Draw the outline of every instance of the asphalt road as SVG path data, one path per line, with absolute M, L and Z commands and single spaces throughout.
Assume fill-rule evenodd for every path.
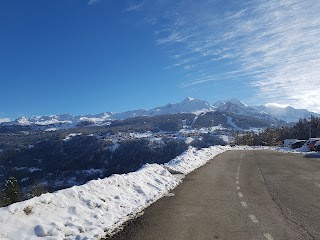
M 320 239 L 320 159 L 306 158 L 299 154 L 287 154 L 270 151 L 228 151 L 216 157 L 204 166 L 186 176 L 182 183 L 172 192 L 171 196 L 164 197 L 146 209 L 142 216 L 128 223 L 123 230 L 109 239 L 116 240 L 120 239 L 149 240 L 165 240 L 231 239 L 237 240 L 262 239 L 267 240 Z

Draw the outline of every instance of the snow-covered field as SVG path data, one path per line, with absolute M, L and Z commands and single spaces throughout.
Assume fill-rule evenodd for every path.
M 49 193 L 18 203 L 0 209 L 0 239 L 20 240 L 41 239 L 49 240 L 68 239 L 82 240 L 97 239 L 103 237 L 108 233 L 114 230 L 126 221 L 137 215 L 145 208 L 160 198 L 167 194 L 181 182 L 181 177 L 176 177 L 173 173 L 187 174 L 204 164 L 215 156 L 228 150 L 239 149 L 271 149 L 268 147 L 243 147 L 216 146 L 197 150 L 194 148 L 190 148 L 185 152 L 164 165 L 152 164 L 147 164 L 138 171 L 131 173 L 119 175 L 113 175 L 107 178 L 91 181 L 81 186 L 76 186 L 53 193 Z

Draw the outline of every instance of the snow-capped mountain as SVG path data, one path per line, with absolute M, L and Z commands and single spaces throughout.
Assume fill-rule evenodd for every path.
M 99 114 L 84 115 L 78 116 L 74 116 L 70 114 L 56 115 L 29 117 L 31 118 L 21 117 L 15 120 L 10 122 L 2 123 L 2 125 L 18 125 L 25 126 L 34 125 L 40 127 L 44 127 L 49 126 L 55 128 L 70 128 L 74 127 L 80 123 L 86 122 L 88 124 L 93 124 L 98 125 L 105 124 L 113 120 L 121 120 L 141 116 L 153 116 L 166 114 L 183 113 L 194 113 L 196 114 L 209 111 L 213 111 L 215 108 L 207 102 L 202 100 L 188 97 L 181 102 L 173 104 L 168 104 L 164 106 L 158 107 L 148 110 L 142 109 L 123 112 L 122 113 L 106 112 Z
M 63 125 L 72 127 L 76 125 L 77 123 L 86 121 L 94 123 L 98 123 L 103 122 L 110 118 L 111 117 L 113 113 L 109 112 L 109 113 L 94 114 L 90 115 L 78 116 L 74 116 L 70 114 L 55 115 L 43 116 L 30 117 L 30 118 L 25 117 L 21 117 L 11 122 L 5 124 L 8 125 L 19 125 L 26 126 L 30 125 L 47 126 L 49 125 L 54 126 L 59 126 Z
M 174 104 L 168 104 L 162 107 L 159 107 L 149 110 L 148 113 L 149 116 L 156 115 L 164 114 L 183 113 L 194 113 L 196 114 L 202 112 L 213 111 L 215 108 L 207 102 L 202 100 L 189 97 L 185 98 L 182 102 Z
M 219 101 L 213 104 L 216 108 L 218 111 L 223 112 L 231 116 L 237 115 L 240 116 L 252 117 L 260 119 L 272 120 L 276 120 L 275 117 L 259 110 L 254 107 L 248 106 L 242 102 L 236 99 L 233 98 L 228 100 L 223 101 Z
M 311 116 L 320 117 L 320 114 L 308 111 L 307 109 L 296 109 L 290 106 L 284 107 L 280 107 L 273 104 L 268 104 L 264 106 L 257 106 L 253 107 L 255 108 L 261 112 L 271 115 L 277 118 L 287 122 L 296 122 L 301 118 L 310 118 Z
M 307 109 L 296 109 L 290 106 L 285 107 L 281 107 L 277 105 L 271 104 L 264 105 L 260 106 L 248 106 L 242 102 L 236 99 L 230 99 L 223 101 L 219 101 L 213 104 L 217 109 L 217 110 L 229 113 L 230 114 L 236 114 L 244 116 L 251 116 L 256 118 L 272 120 L 278 119 L 287 122 L 297 122 L 301 118 L 310 118 L 311 116 L 320 117 L 320 114 L 308 111 Z
M 164 106 L 158 107 L 148 110 L 144 110 L 144 109 L 129 111 L 121 113 L 115 113 L 111 115 L 110 114 L 110 119 L 117 120 L 127 119 L 128 118 L 140 116 L 153 116 L 166 114 L 185 113 L 194 113 L 196 114 L 209 111 L 213 111 L 215 108 L 207 102 L 202 100 L 189 97 L 188 97 L 179 103 L 170 104 L 172 103 L 170 103 Z
M 240 116 L 248 118 L 260 119 L 274 122 L 275 121 L 282 120 L 288 122 L 295 122 L 302 118 L 309 118 L 311 115 L 320 117 L 320 114 L 314 113 L 304 109 L 297 109 L 290 107 L 282 108 L 274 105 L 258 106 L 248 106 L 235 98 L 223 101 L 218 101 L 211 105 L 206 101 L 189 97 L 188 97 L 179 103 L 169 104 L 148 110 L 142 109 L 129 111 L 120 113 L 108 112 L 97 114 L 74 116 L 69 114 L 29 117 L 21 117 L 13 121 L 9 122 L 0 123 L 1 126 L 19 125 L 22 126 L 36 126 L 42 129 L 52 128 L 61 129 L 72 128 L 82 123 L 86 125 L 99 125 L 110 124 L 111 121 L 116 120 L 122 120 L 134 117 L 143 116 L 154 116 L 166 114 L 191 113 L 198 115 L 202 113 L 218 111 L 230 117 Z
M 220 107 L 224 107 L 226 104 L 233 105 L 240 107 L 244 107 L 248 106 L 239 100 L 235 98 L 232 98 L 227 100 L 222 101 L 218 101 L 213 104 L 213 106 L 220 108 Z

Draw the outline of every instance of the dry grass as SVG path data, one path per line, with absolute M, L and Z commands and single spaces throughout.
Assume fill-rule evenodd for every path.
M 26 215 L 30 215 L 32 212 L 32 207 L 30 206 L 28 206 L 23 209 L 23 210 Z

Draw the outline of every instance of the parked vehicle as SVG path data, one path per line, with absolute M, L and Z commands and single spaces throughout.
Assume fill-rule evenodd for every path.
M 306 142 L 306 140 L 298 140 L 300 141 L 296 141 L 296 142 L 291 144 L 290 146 L 292 149 L 296 149 L 302 147 Z
M 287 147 L 293 149 L 299 148 L 302 147 L 307 140 L 291 139 L 286 139 L 284 140 L 283 141 L 283 147 Z
M 320 138 L 313 138 L 309 139 L 306 143 L 308 143 L 307 145 L 310 151 L 316 151 L 315 145 L 320 139 Z
M 315 147 L 314 149 L 316 142 L 318 142 L 320 139 L 320 138 L 309 138 L 311 139 L 307 140 L 301 148 L 304 151 L 315 151 Z
M 316 142 L 314 146 L 315 151 L 316 151 L 320 152 L 320 140 Z

